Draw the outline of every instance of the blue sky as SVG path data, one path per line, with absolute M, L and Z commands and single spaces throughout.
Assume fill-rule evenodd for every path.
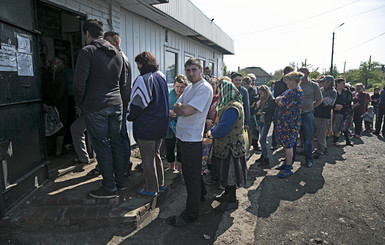
M 358 68 L 361 61 L 368 61 L 371 55 L 373 60 L 385 64 L 385 0 L 297 0 L 285 1 L 271 0 L 267 1 L 257 0 L 190 0 L 200 9 L 234 40 L 235 48 L 235 55 L 225 55 L 225 63 L 230 70 L 236 70 L 238 66 L 242 68 L 249 66 L 259 66 L 271 73 L 293 62 L 299 65 L 306 60 L 314 69 L 318 68 L 321 73 L 330 68 L 331 60 L 332 33 L 335 29 L 334 58 L 334 63 L 339 71 L 343 73 L 345 60 L 346 62 L 346 70 Z

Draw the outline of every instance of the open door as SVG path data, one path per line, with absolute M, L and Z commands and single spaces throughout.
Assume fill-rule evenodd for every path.
M 0 7 L 0 124 L 0 218 L 3 216 L 49 178 L 47 168 L 44 164 L 44 159 L 46 159 L 45 136 L 41 95 L 41 80 L 39 64 L 39 53 L 38 32 L 36 28 L 36 5 L 35 0 L 0 0 Z

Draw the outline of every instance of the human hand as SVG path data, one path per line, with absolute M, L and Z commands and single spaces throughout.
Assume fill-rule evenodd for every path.
M 344 107 L 342 105 L 338 104 L 335 105 L 335 110 L 340 110 Z
M 206 119 L 205 123 L 207 128 L 211 128 L 213 125 L 213 121 L 210 119 Z

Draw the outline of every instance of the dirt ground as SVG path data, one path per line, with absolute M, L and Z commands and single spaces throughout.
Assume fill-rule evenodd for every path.
M 303 165 L 304 157 L 297 154 L 297 160 L 294 164 L 294 174 L 285 180 L 277 177 L 278 171 L 273 168 L 283 156 L 282 148 L 272 152 L 270 168 L 262 168 L 253 163 L 261 154 L 255 153 L 248 162 L 249 168 L 247 185 L 236 190 L 240 206 L 237 210 L 220 213 L 212 210 L 218 203 L 212 199 L 214 195 L 220 192 L 215 185 L 208 186 L 209 193 L 206 201 L 201 203 L 201 215 L 197 222 L 182 228 L 171 227 L 166 222 L 166 218 L 180 213 L 184 207 L 186 194 L 183 182 L 177 185 L 167 200 L 161 204 L 137 230 L 129 232 L 121 228 L 109 227 L 98 231 L 64 233 L 57 231 L 50 231 L 33 234 L 21 231 L 22 240 L 31 239 L 27 243 L 10 240 L 10 244 L 186 244 L 314 244 L 385 244 L 385 169 L 385 138 L 364 133 L 361 138 L 353 138 L 354 147 L 347 146 L 341 141 L 341 147 L 334 147 L 328 138 L 328 154 L 316 159 L 312 168 L 307 168 Z M 204 234 L 210 236 L 207 240 L 203 238 Z

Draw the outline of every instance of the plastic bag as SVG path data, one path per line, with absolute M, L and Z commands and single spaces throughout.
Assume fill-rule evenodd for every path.
M 50 107 L 44 115 L 45 123 L 45 135 L 47 136 L 51 136 L 58 132 L 63 126 L 62 122 L 60 121 L 60 117 L 57 109 L 55 108 L 57 107 Z

